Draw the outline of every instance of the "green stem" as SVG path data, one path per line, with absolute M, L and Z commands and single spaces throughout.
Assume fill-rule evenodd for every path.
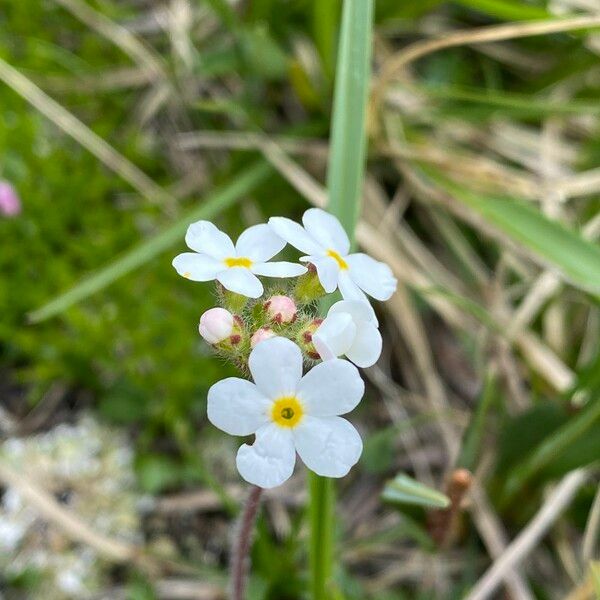
M 333 560 L 333 535 L 335 491 L 332 479 L 322 477 L 310 471 L 309 476 L 310 498 L 310 525 L 311 529 L 310 548 L 310 565 L 312 577 L 311 582 L 311 595 L 313 600 L 328 600 L 327 586 L 330 578 Z
M 373 0 L 344 0 L 336 72 L 330 154 L 328 169 L 329 212 L 337 216 L 352 241 L 360 209 L 365 164 L 366 144 L 365 117 L 371 66 L 371 44 L 373 13 Z M 332 596 L 330 579 L 334 570 L 333 565 L 334 533 L 335 529 L 334 516 L 335 489 L 333 480 L 310 473 L 310 548 L 311 592 L 312 600 L 330 600 Z

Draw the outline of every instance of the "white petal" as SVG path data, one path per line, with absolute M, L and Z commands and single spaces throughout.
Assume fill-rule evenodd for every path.
M 353 343 L 350 349 L 345 352 L 347 358 L 361 368 L 366 368 L 376 363 L 382 351 L 382 338 L 381 334 L 374 323 L 365 323 L 359 326 Z
M 317 270 L 317 274 L 320 282 L 324 290 L 328 293 L 332 293 L 338 286 L 338 280 L 340 273 L 340 269 L 338 264 L 333 258 L 326 256 L 316 256 L 312 255 L 301 257 L 300 261 L 313 263 Z
M 358 432 L 347 420 L 339 417 L 328 417 L 324 418 L 305 416 L 298 426 L 292 430 L 296 449 L 301 458 L 308 468 L 321 476 L 332 477 L 342 477 L 346 475 L 352 466 L 356 464 L 362 452 L 362 441 Z
M 262 393 L 269 398 L 274 399 L 283 396 L 295 394 L 296 389 L 302 376 L 303 361 L 301 352 L 298 346 L 290 340 L 282 337 L 275 337 L 266 340 L 257 345 L 251 352 L 248 364 L 254 381 Z
M 373 322 L 378 326 L 378 321 L 376 317 L 375 312 L 370 303 L 367 297 L 363 292 L 350 277 L 348 271 L 342 271 L 339 276 L 338 285 L 343 298 L 349 300 L 362 302 L 369 311 Z
M 397 285 L 397 281 L 388 265 L 378 261 L 363 253 L 356 253 L 349 256 L 345 259 L 349 266 L 349 274 L 351 279 L 366 293 L 376 299 L 382 301 L 387 300 L 392 296 L 396 289 Z
M 348 361 L 339 359 L 334 359 L 316 365 L 303 377 L 297 389 L 297 394 L 303 403 L 307 414 L 321 417 L 341 415 L 353 410 L 359 403 L 364 393 L 364 383 L 360 376 L 357 368 Z
M 239 237 L 236 244 L 236 252 L 238 257 L 247 257 L 256 262 L 263 262 L 267 261 L 280 252 L 287 243 L 280 237 L 266 224 L 260 224 L 248 228 Z
M 212 223 L 208 221 L 199 221 L 192 224 L 188 227 L 185 239 L 186 243 L 189 247 L 197 252 L 205 254 L 217 259 L 221 259 L 228 257 L 235 256 L 235 249 L 233 243 L 228 235 L 221 231 Z
M 258 275 L 264 276 L 281 278 L 298 276 L 307 272 L 307 268 L 302 265 L 295 263 L 280 261 L 281 262 L 263 263 L 257 263 L 251 266 L 252 272 Z
M 269 420 L 268 411 L 273 403 L 259 392 L 258 388 L 251 382 L 240 378 L 230 377 L 216 383 L 209 389 L 207 410 L 209 420 L 218 428 L 232 435 L 248 435 L 255 432 Z
M 324 247 L 327 249 L 333 249 L 342 255 L 348 254 L 350 247 L 350 242 L 347 234 L 343 227 L 337 218 L 324 210 L 317 208 L 312 208 L 305 212 L 302 219 L 306 231 Z
M 273 217 L 269 219 L 268 225 L 274 230 L 277 235 L 302 252 L 308 254 L 319 254 L 326 250 L 310 235 L 306 231 L 302 226 L 288 218 L 282 217 Z
M 176 256 L 171 263 L 178 273 L 188 279 L 195 281 L 207 281 L 214 280 L 218 272 L 223 268 L 222 263 L 211 257 L 206 255 L 202 255 L 195 253 L 183 253 Z
M 252 298 L 257 298 L 261 296 L 263 292 L 263 286 L 259 279 L 248 269 L 244 267 L 232 267 L 223 270 L 217 274 L 218 281 L 228 290 L 241 295 Z
M 337 302 L 329 309 L 328 316 L 340 313 L 343 314 L 349 314 L 355 323 L 359 324 L 366 323 L 374 323 L 373 310 L 367 302 L 356 300 L 343 300 Z
M 370 304 L 368 298 L 350 277 L 348 271 L 346 270 L 341 273 L 340 274 L 338 283 L 341 294 L 345 300 L 351 300 L 363 302 L 368 305 Z
M 336 313 L 332 314 L 330 310 L 328 315 L 312 337 L 314 345 L 322 360 L 329 360 L 345 354 L 351 348 L 354 341 L 357 329 L 351 315 L 347 313 Z
M 250 483 L 266 489 L 278 486 L 285 482 L 292 475 L 296 457 L 292 434 L 290 429 L 282 428 L 274 424 L 269 424 L 264 426 L 256 432 L 256 439 L 252 446 L 245 444 L 239 448 L 236 461 L 238 470 L 243 478 Z

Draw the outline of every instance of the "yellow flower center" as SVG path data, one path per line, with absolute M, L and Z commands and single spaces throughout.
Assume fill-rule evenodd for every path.
M 300 422 L 303 417 L 304 411 L 302 406 L 296 397 L 292 396 L 287 397 L 282 397 L 276 400 L 273 405 L 271 411 L 271 417 L 274 422 L 281 427 L 289 428 L 293 428 Z
M 348 265 L 345 260 L 341 257 L 339 253 L 334 250 L 330 249 L 327 251 L 327 255 L 334 259 L 337 263 L 340 269 L 342 270 L 346 270 L 348 269 Z
M 252 262 L 249 258 L 243 257 L 232 257 L 224 259 L 224 261 L 228 268 L 235 267 L 240 267 L 251 268 Z

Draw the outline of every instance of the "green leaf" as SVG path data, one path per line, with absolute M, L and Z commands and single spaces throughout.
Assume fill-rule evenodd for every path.
M 216 190 L 203 202 L 189 212 L 185 216 L 150 239 L 137 245 L 115 261 L 88 276 L 73 287 L 50 301 L 40 308 L 28 314 L 29 323 L 38 323 L 63 312 L 71 306 L 87 298 L 113 283 L 116 280 L 149 261 L 181 240 L 189 224 L 199 219 L 209 219 L 235 204 L 244 195 L 264 181 L 272 169 L 262 161 L 252 166 L 233 179 L 231 183 Z
M 289 60 L 285 53 L 269 33 L 269 31 L 264 23 L 260 23 L 242 30 L 241 41 L 245 59 L 253 72 L 266 78 L 271 79 L 279 79 L 284 77 L 287 73 Z
M 105 395 L 100 398 L 98 406 L 98 410 L 102 416 L 118 424 L 130 424 L 144 418 L 148 413 L 148 405 L 147 400 L 140 391 L 133 386 L 127 385 L 127 383 L 121 383 L 116 385 Z
M 600 422 L 600 396 L 590 401 L 586 407 L 551 434 L 544 438 L 542 442 L 511 471 L 506 482 L 503 500 L 504 505 L 512 500 L 515 496 L 533 476 L 553 461 L 558 459 L 577 442 L 581 441 L 589 431 L 593 432 Z M 592 451 L 583 453 L 587 459 L 584 464 L 578 463 L 578 467 L 598 459 L 600 436 L 594 435 L 590 442 Z
M 365 118 L 371 68 L 371 46 L 373 11 L 373 0 L 345 0 L 344 6 L 336 76 L 331 141 L 331 150 L 329 158 L 327 186 L 329 194 L 328 210 L 338 217 L 352 240 L 360 209 L 360 199 L 362 192 L 366 147 Z
M 382 496 L 382 500 L 395 504 L 403 504 L 416 505 L 431 508 L 445 508 L 449 506 L 450 500 L 447 496 L 423 484 L 404 474 L 398 474 L 394 479 L 386 484 Z
M 590 561 L 590 575 L 594 591 L 597 598 L 600 598 L 600 562 L 596 561 Z
M 179 464 L 170 458 L 162 455 L 144 455 L 138 459 L 136 466 L 136 470 L 142 489 L 149 493 L 154 494 L 164 490 L 179 482 L 181 473 Z
M 475 470 L 482 445 L 485 432 L 485 426 L 488 413 L 495 398 L 496 388 L 496 383 L 495 378 L 491 375 L 487 375 L 481 399 L 478 403 L 470 423 L 465 433 L 459 458 L 457 462 L 457 466 L 471 471 Z
M 126 596 L 127 600 L 158 600 L 151 583 L 142 574 L 134 573 L 131 577 L 130 581 L 126 587 Z
M 436 184 L 482 217 L 489 223 L 528 250 L 544 265 L 557 268 L 574 286 L 596 294 L 600 294 L 600 246 L 586 240 L 576 232 L 566 228 L 560 223 L 549 219 L 531 205 L 511 198 L 494 197 L 473 192 L 446 178 L 433 168 L 428 167 L 423 169 Z
M 454 3 L 469 8 L 477 10 L 483 13 L 500 19 L 513 20 L 522 20 L 545 19 L 552 18 L 553 15 L 541 7 L 531 5 L 526 3 L 521 0 L 454 0 Z
M 358 548 L 364 548 L 398 542 L 406 542 L 406 539 L 416 541 L 426 552 L 431 552 L 435 550 L 435 544 L 425 528 L 417 521 L 406 514 L 402 514 L 400 523 L 370 536 L 363 538 L 356 544 Z
M 312 27 L 315 44 L 320 54 L 325 73 L 331 78 L 334 71 L 336 56 L 336 40 L 338 31 L 340 10 L 341 4 L 340 0 L 313 0 L 312 5 Z
M 397 432 L 395 427 L 390 427 L 377 431 L 368 437 L 365 441 L 363 453 L 361 457 L 361 463 L 367 472 L 375 474 L 382 473 L 388 470 L 393 464 L 395 456 L 394 442 Z
M 473 109 L 472 104 L 488 105 L 493 108 L 500 109 L 505 109 L 523 114 L 543 117 L 552 114 L 566 114 L 579 115 L 585 113 L 595 114 L 600 113 L 600 105 L 596 103 L 574 100 L 567 102 L 558 102 L 552 99 L 495 90 L 483 90 L 475 88 L 445 85 L 424 85 L 415 88 L 434 98 L 438 98 L 443 100 L 456 101 L 468 104 L 464 107 L 465 112 Z

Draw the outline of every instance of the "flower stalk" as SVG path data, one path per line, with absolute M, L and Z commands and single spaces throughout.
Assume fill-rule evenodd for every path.
M 241 514 L 238 526 L 234 536 L 230 555 L 231 557 L 231 591 L 230 596 L 232 600 L 244 600 L 250 560 L 249 555 L 253 536 L 254 526 L 257 516 L 263 489 L 257 486 L 252 486 L 250 490 Z
M 309 481 L 310 502 L 309 506 L 310 536 L 310 551 L 309 555 L 311 576 L 311 594 L 312 600 L 328 600 L 330 596 L 328 592 L 328 583 L 331 579 L 333 564 L 335 490 L 332 479 L 309 472 Z

